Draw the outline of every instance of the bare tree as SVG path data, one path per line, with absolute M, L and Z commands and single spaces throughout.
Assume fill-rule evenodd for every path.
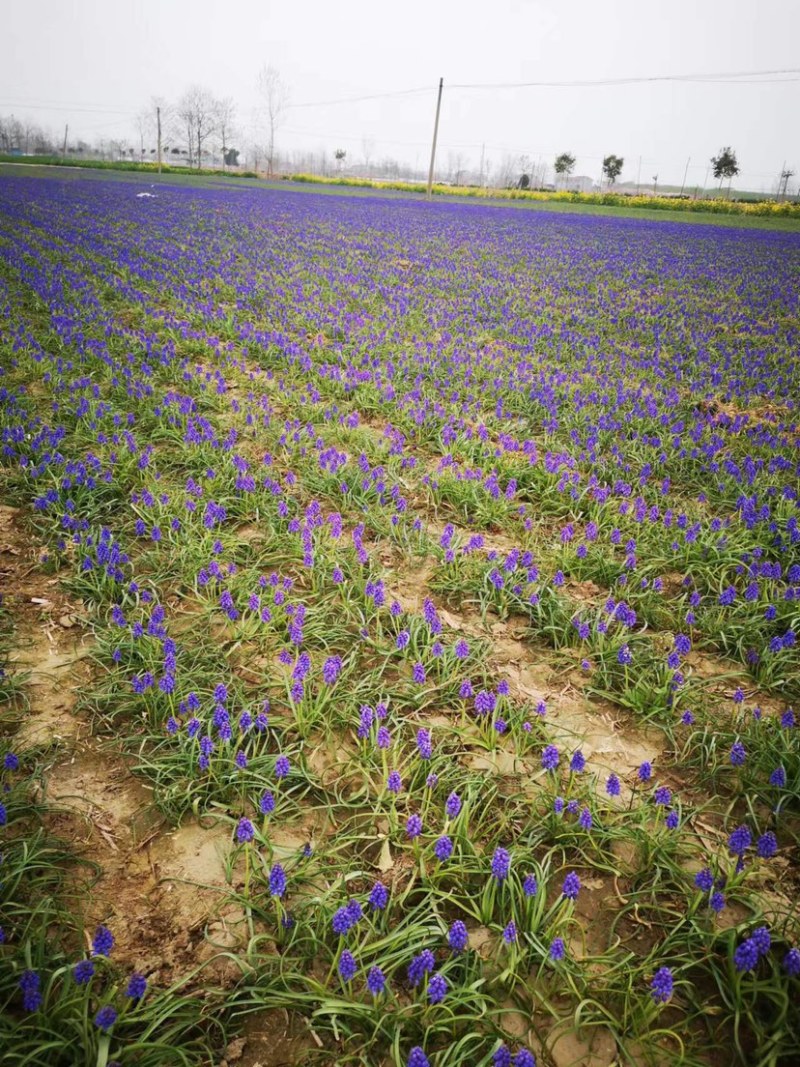
M 505 152 L 497 169 L 497 183 L 499 188 L 510 188 L 514 183 L 518 174 L 518 170 L 517 157 Z
M 127 138 L 113 138 L 109 140 L 109 144 L 112 160 L 117 161 L 123 159 L 128 155 L 130 147 Z
M 26 145 L 26 128 L 20 120 L 11 115 L 10 117 L 0 117 L 0 150 L 7 152 L 11 150 L 18 152 L 27 151 Z
M 191 166 L 194 152 L 198 170 L 201 166 L 203 150 L 209 139 L 217 131 L 217 109 L 218 103 L 208 89 L 196 85 L 189 88 L 184 94 L 178 104 L 178 115 L 181 122 L 189 154 L 189 161 Z
M 533 162 L 530 156 L 526 154 L 522 154 L 517 157 L 517 175 L 514 183 L 515 187 L 522 189 L 528 189 L 531 185 L 531 179 L 533 171 Z
M 375 143 L 373 138 L 369 137 L 364 137 L 362 140 L 362 152 L 364 160 L 364 164 L 366 175 L 369 176 L 371 158 L 374 152 Z
M 275 153 L 275 136 L 285 116 L 289 103 L 290 96 L 288 88 L 277 69 L 270 65 L 266 65 L 260 72 L 258 81 L 259 91 L 264 100 L 268 127 L 267 160 L 269 177 L 273 176 Z
M 180 140 L 183 128 L 182 119 L 177 117 L 173 108 L 161 96 L 154 96 L 138 112 L 135 119 L 135 126 L 138 134 L 140 158 L 155 157 L 157 153 L 158 133 L 158 112 L 160 108 L 162 138 L 162 151 L 168 150 L 168 140 Z
M 231 137 L 234 136 L 235 104 L 231 97 L 219 99 L 216 103 L 216 126 L 220 137 L 224 171 Z
M 466 161 L 465 155 L 461 152 L 450 152 L 448 156 L 448 164 L 449 178 L 452 183 L 457 186 L 460 184 Z
M 22 151 L 27 155 L 30 150 L 30 146 L 38 131 L 38 128 L 28 120 L 25 120 L 24 125 Z
M 155 124 L 155 111 L 147 106 L 138 112 L 135 121 L 136 129 L 139 137 L 140 147 L 140 159 L 144 160 L 145 154 L 145 140 L 150 144 L 153 139 Z

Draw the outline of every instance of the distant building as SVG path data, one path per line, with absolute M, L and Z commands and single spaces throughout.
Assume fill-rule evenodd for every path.
M 584 175 L 568 176 L 563 182 L 559 181 L 558 188 L 571 192 L 587 193 L 592 192 L 595 188 L 595 181 L 589 177 Z

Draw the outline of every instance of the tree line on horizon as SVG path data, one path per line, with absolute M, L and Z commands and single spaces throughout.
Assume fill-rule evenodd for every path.
M 304 150 L 278 156 L 277 136 L 290 106 L 290 91 L 277 68 L 267 64 L 258 73 L 257 86 L 261 103 L 254 127 L 256 135 L 245 139 L 233 98 L 216 96 L 205 86 L 193 84 L 174 103 L 155 96 L 135 117 L 138 146 L 126 138 L 108 138 L 92 145 L 81 139 L 68 145 L 66 133 L 63 142 L 37 124 L 10 116 L 0 116 L 0 154 L 98 156 L 104 159 L 175 162 L 198 168 L 205 166 L 238 167 L 244 156 L 251 170 L 266 172 L 268 178 L 281 170 L 344 174 L 346 164 L 357 175 L 413 180 L 419 176 L 413 168 L 390 158 L 375 159 L 374 142 L 369 136 L 362 139 L 362 164 L 356 164 L 345 148 L 337 147 L 329 157 L 324 149 L 315 153 Z M 451 185 L 470 184 L 522 189 L 547 187 L 548 167 L 552 166 L 555 188 L 568 187 L 578 159 L 571 150 L 559 153 L 550 165 L 541 161 L 535 166 L 529 156 L 506 154 L 497 165 L 481 163 L 479 171 L 470 170 L 463 152 L 450 153 L 446 165 L 437 168 Z M 731 146 L 724 146 L 710 160 L 709 168 L 721 190 L 726 180 L 730 191 L 732 179 L 741 172 L 736 152 Z M 602 159 L 602 178 L 610 189 L 622 174 L 626 159 L 611 152 Z M 776 186 L 778 197 L 788 195 L 788 182 L 795 172 L 784 165 Z M 658 173 L 653 176 L 653 193 L 658 189 Z

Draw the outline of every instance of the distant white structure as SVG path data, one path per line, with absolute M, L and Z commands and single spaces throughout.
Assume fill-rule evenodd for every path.
M 563 180 L 559 179 L 557 186 L 558 190 L 565 190 L 570 192 L 587 193 L 594 191 L 597 183 L 590 177 L 583 175 L 572 175 Z

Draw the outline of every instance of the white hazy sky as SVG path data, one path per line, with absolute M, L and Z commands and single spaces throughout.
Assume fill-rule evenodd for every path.
M 690 157 L 689 184 L 703 183 L 710 155 L 728 143 L 736 149 L 742 170 L 737 186 L 771 190 L 784 161 L 800 173 L 800 76 L 760 83 L 664 83 L 606 87 L 458 90 L 447 85 L 729 72 L 800 67 L 800 0 L 673 0 L 653 3 L 617 0 L 309 0 L 36 0 L 0 0 L 0 113 L 31 120 L 90 139 L 135 136 L 134 115 L 155 94 L 174 101 L 191 82 L 236 100 L 241 137 L 259 139 L 257 73 L 266 62 L 276 66 L 289 86 L 293 104 L 428 86 L 430 92 L 385 100 L 290 109 L 278 137 L 278 148 L 346 149 L 350 160 L 361 161 L 365 137 L 373 141 L 372 159 L 390 156 L 426 167 L 439 75 L 445 77 L 438 172 L 445 174 L 450 154 L 461 153 L 476 167 L 484 143 L 487 159 L 497 164 L 506 152 L 551 160 L 558 151 L 571 150 L 578 158 L 576 173 L 599 175 L 601 156 L 613 152 L 626 158 L 622 179 L 636 180 L 641 156 L 641 182 L 679 182 Z

